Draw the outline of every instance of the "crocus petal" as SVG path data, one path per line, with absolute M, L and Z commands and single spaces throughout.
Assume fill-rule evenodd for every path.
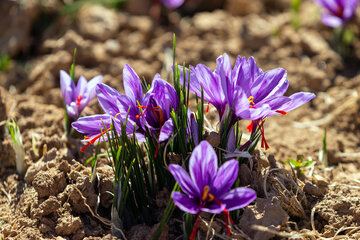
M 226 205 L 226 210 L 230 211 L 245 207 L 245 206 L 249 205 L 252 201 L 256 199 L 256 193 L 253 189 L 242 187 L 237 188 L 233 189 L 224 195 L 220 200 L 222 203 Z
M 72 119 L 76 119 L 79 115 L 79 110 L 77 105 L 73 102 L 69 105 L 66 105 L 66 108 L 68 116 Z
M 84 76 L 80 76 L 80 77 L 77 83 L 74 94 L 76 98 L 81 94 L 84 98 L 86 93 L 86 95 L 88 94 L 87 87 L 87 81 L 85 77 Z
M 60 71 L 60 86 L 64 101 L 66 105 L 70 105 L 70 104 L 73 100 L 75 97 L 74 98 L 75 85 L 72 79 L 71 78 L 65 71 L 61 70 Z
M 176 110 L 178 106 L 178 98 L 176 92 L 176 91 L 172 85 L 165 81 L 165 80 L 161 79 L 159 74 L 156 74 L 152 82 L 152 84 L 150 89 L 147 94 L 149 95 L 153 95 L 156 101 L 162 109 L 164 116 L 164 118 L 169 118 L 170 116 L 170 108 Z
M 195 75 L 198 80 L 200 85 L 198 88 L 200 91 L 198 95 L 199 96 L 201 96 L 201 87 L 203 87 L 204 95 L 204 99 L 214 105 L 220 113 L 224 111 L 225 106 L 226 102 L 225 96 L 222 89 L 220 80 L 216 77 L 212 71 L 207 67 L 204 65 L 200 64 L 198 65 L 197 65 L 194 71 Z M 192 81 L 191 78 L 190 81 Z
M 199 143 L 199 137 L 198 128 L 198 124 L 194 116 L 192 117 L 190 117 L 190 123 L 191 135 L 193 139 L 195 145 L 196 147 Z M 191 114 L 193 114 L 192 112 Z
M 343 17 L 346 19 L 350 19 L 354 14 L 359 3 L 359 0 L 342 0 L 342 3 L 344 7 L 343 12 Z
M 206 141 L 202 141 L 197 147 L 195 147 L 190 158 L 189 163 L 189 167 L 190 175 L 194 183 L 196 183 L 201 192 L 206 185 L 212 184 L 214 178 L 216 174 L 218 167 L 217 156 L 215 152 L 210 143 Z
M 258 103 L 254 105 L 255 108 L 263 104 L 268 104 L 272 110 L 277 110 L 282 106 L 287 103 L 291 101 L 292 100 L 288 97 L 282 96 L 273 96 L 268 98 L 267 98 Z
M 77 121 L 72 123 L 72 127 L 77 131 L 86 135 L 91 136 L 97 135 L 100 134 L 100 129 L 104 129 L 104 127 L 103 123 L 104 123 L 106 128 L 110 127 L 111 120 L 111 116 L 107 114 L 97 114 L 99 115 L 95 115 L 84 117 L 79 118 Z
M 252 87 L 251 86 L 252 95 L 254 98 L 255 103 L 260 101 L 267 97 L 272 91 L 276 91 L 286 80 L 287 75 L 285 70 L 281 68 L 277 68 L 277 69 L 270 70 L 259 76 L 255 81 Z
M 96 94 L 96 88 L 97 84 L 101 83 L 102 79 L 102 76 L 99 76 L 95 77 L 88 82 L 86 84 L 86 89 L 80 91 L 85 91 L 82 93 L 81 100 L 79 106 L 79 112 L 81 112 L 91 101 L 95 96 Z M 86 78 L 80 77 L 80 79 L 84 79 Z M 79 87 L 79 82 L 78 85 Z
M 222 56 L 217 59 L 217 67 L 215 71 L 218 75 L 220 79 L 222 88 L 224 92 L 225 98 L 227 102 L 230 106 L 232 106 L 234 87 L 234 80 L 232 77 L 231 61 L 227 54 L 223 54 Z
M 229 159 L 241 157 L 242 158 L 246 158 L 250 159 L 252 156 L 249 152 L 245 151 L 241 151 L 238 149 L 237 148 L 234 152 L 226 154 L 225 157 L 225 159 Z
M 235 115 L 241 119 L 254 120 L 256 120 L 265 116 L 271 111 L 271 107 L 267 104 L 263 104 L 259 106 L 256 107 L 258 108 L 250 108 L 249 100 L 248 99 L 244 91 L 240 90 L 239 90 L 235 93 L 234 104 L 234 111 Z
M 335 28 L 342 26 L 344 23 L 344 21 L 340 18 L 336 16 L 330 14 L 324 13 L 322 15 L 322 21 L 324 25 Z
M 315 94 L 306 92 L 299 92 L 290 96 L 291 101 L 283 105 L 279 110 L 288 112 L 299 107 L 300 106 L 308 102 L 314 98 L 315 98 Z
M 183 211 L 186 212 L 193 214 L 197 214 L 199 212 L 199 208 L 197 203 L 192 199 L 181 193 L 177 192 L 172 192 L 172 197 L 175 204 L 178 207 Z
M 96 93 L 96 88 L 97 84 L 100 84 L 102 82 L 103 78 L 103 76 L 101 75 L 99 75 L 93 78 L 89 81 L 87 86 L 89 98 L 89 102 L 90 101 L 95 97 Z
M 235 181 L 237 179 L 239 166 L 239 162 L 236 160 L 228 160 L 219 168 L 218 173 L 217 173 L 213 183 L 214 188 L 216 189 L 216 193 L 214 193 L 215 195 L 220 197 L 228 191 Z
M 75 89 L 74 95 L 75 99 L 74 100 L 78 106 L 79 113 L 86 107 L 91 100 L 89 97 L 88 86 L 87 88 L 88 83 L 84 76 L 80 76 L 79 81 L 78 79 L 77 85 Z M 78 104 L 78 99 L 80 99 L 80 101 Z
M 119 109 L 117 105 L 118 99 L 122 98 L 121 97 L 121 95 L 119 92 L 105 84 L 98 84 L 96 87 L 96 91 L 99 103 L 105 112 L 110 115 L 115 116 L 119 111 Z
M 226 150 L 230 152 L 234 152 L 235 150 L 236 145 L 235 140 L 236 140 L 234 127 L 233 125 L 228 135 L 227 145 Z
M 243 89 L 246 93 L 246 94 L 250 96 L 251 94 L 250 90 L 250 86 L 252 86 L 255 81 L 263 72 L 257 65 L 255 60 L 253 57 L 249 57 L 248 61 L 245 57 L 242 57 L 238 56 L 238 58 L 235 64 L 233 71 L 232 76 L 235 80 L 234 79 L 235 87 L 233 88 L 239 87 Z
M 162 2 L 167 8 L 171 9 L 175 9 L 181 6 L 184 2 L 184 0 L 162 0 Z
M 166 140 L 170 137 L 173 132 L 174 128 L 173 120 L 170 117 L 164 124 L 161 128 L 160 132 L 159 141 L 160 142 L 162 142 Z
M 127 96 L 136 104 L 137 104 L 137 100 L 142 105 L 143 91 L 140 78 L 138 76 L 134 70 L 127 64 L 126 63 L 123 69 L 123 77 L 124 89 Z
M 225 204 L 219 205 L 219 204 L 215 202 L 211 202 L 213 203 L 209 204 L 205 207 L 200 207 L 200 211 L 206 212 L 214 214 L 219 214 L 223 212 L 226 206 Z
M 200 192 L 197 186 L 195 185 L 194 184 L 188 173 L 180 166 L 175 164 L 170 164 L 169 166 L 169 170 L 175 179 L 179 184 L 183 192 L 192 197 L 195 198 L 200 196 Z

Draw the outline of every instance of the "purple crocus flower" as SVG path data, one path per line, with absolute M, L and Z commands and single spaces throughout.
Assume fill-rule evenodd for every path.
M 67 113 L 71 119 L 76 119 L 80 114 L 83 110 L 95 96 L 95 89 L 96 85 L 102 82 L 102 76 L 100 75 L 95 77 L 88 82 L 85 77 L 81 76 L 78 81 L 76 87 L 74 82 L 69 75 L 64 71 L 60 69 L 60 86 L 63 97 L 66 107 Z
M 162 0 L 162 2 L 164 5 L 166 7 L 170 9 L 175 9 L 181 6 L 184 2 L 184 0 Z
M 172 119 L 170 115 L 171 111 L 176 111 L 178 106 L 178 99 L 175 88 L 165 81 L 161 79 L 159 74 L 156 74 L 152 82 L 150 90 L 146 93 L 143 99 L 143 105 L 138 105 L 138 108 L 142 108 L 142 113 L 136 116 L 136 119 L 141 119 L 140 123 L 143 129 L 148 128 L 156 132 L 159 132 L 158 137 L 158 144 L 156 149 L 155 156 L 156 156 L 158 151 L 159 143 L 166 140 L 170 137 L 173 132 L 174 128 L 174 124 Z
M 76 130 L 86 135 L 85 140 L 90 142 L 87 146 L 96 141 L 109 130 L 111 121 L 114 120 L 115 127 L 118 132 L 121 131 L 121 123 L 127 122 L 126 129 L 127 133 L 131 136 L 134 130 L 138 141 L 144 141 L 145 128 L 147 127 L 154 131 L 159 131 L 158 143 L 167 140 L 173 131 L 173 123 L 170 117 L 170 111 L 177 108 L 178 102 L 175 89 L 165 81 L 161 79 L 158 74 L 154 77 L 151 88 L 144 96 L 140 78 L 130 66 L 126 64 L 123 70 L 123 77 L 125 96 L 114 89 L 104 84 L 99 84 L 96 89 L 98 100 L 106 114 L 96 115 L 81 118 L 72 125 Z M 102 133 L 100 131 L 103 127 L 103 121 L 106 127 Z
M 289 84 L 286 71 L 282 67 L 264 72 L 257 66 L 253 56 L 248 59 L 238 56 L 237 61 L 232 69 L 230 58 L 227 54 L 224 54 L 217 59 L 217 66 L 214 72 L 204 65 L 199 64 L 195 68 L 191 67 L 190 80 L 190 90 L 199 96 L 201 95 L 201 86 L 203 89 L 204 95 L 204 99 L 213 105 L 218 111 L 221 123 L 225 118 L 230 118 L 230 127 L 238 120 L 243 119 L 254 120 L 261 127 L 260 122 L 267 117 L 278 114 L 285 114 L 309 101 L 316 96 L 312 93 L 301 92 L 293 94 L 289 97 L 284 96 Z M 262 130 L 263 140 L 262 138 L 263 145 L 267 145 Z
M 335 28 L 342 26 L 349 20 L 352 18 L 359 3 L 359 0 L 314 0 L 317 4 L 325 9 L 325 11 L 322 15 L 322 21 L 324 25 Z
M 179 184 L 182 190 L 185 194 L 178 192 L 172 192 L 172 197 L 175 204 L 183 211 L 193 214 L 197 214 L 197 218 L 195 226 L 190 238 L 193 239 L 197 229 L 199 217 L 199 213 L 202 211 L 215 214 L 224 213 L 226 223 L 230 217 L 228 211 L 238 209 L 246 206 L 256 198 L 256 194 L 254 190 L 247 188 L 241 187 L 229 190 L 237 178 L 239 165 L 238 161 L 234 160 L 227 160 L 218 170 L 218 160 L 215 151 L 207 141 L 202 141 L 193 151 L 189 161 L 189 166 L 190 176 L 181 166 L 174 164 L 169 164 L 169 170 Z M 230 232 L 227 225 L 228 234 Z
M 98 140 L 102 141 L 102 137 L 110 128 L 111 122 L 113 121 L 117 132 L 121 132 L 121 122 L 124 124 L 127 119 L 126 132 L 130 135 L 132 135 L 135 127 L 135 132 L 136 136 L 139 141 L 144 141 L 144 132 L 137 117 L 141 113 L 137 105 L 142 103 L 143 99 L 143 92 L 140 79 L 133 69 L 129 65 L 125 64 L 123 71 L 123 82 L 126 95 L 121 94 L 116 90 L 105 84 L 99 84 L 96 89 L 97 97 L 100 105 L 106 114 L 101 114 L 79 118 L 77 121 L 72 124 L 72 127 L 78 131 L 86 135 L 84 140 L 90 142 L 82 149 L 82 151 L 88 146 Z M 103 132 L 99 130 L 104 128 L 104 124 L 106 128 Z

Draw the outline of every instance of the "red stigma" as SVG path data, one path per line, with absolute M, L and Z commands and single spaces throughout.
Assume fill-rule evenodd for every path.
M 264 148 L 266 149 L 264 150 L 268 150 L 269 148 L 269 146 L 265 138 L 264 130 L 264 126 L 262 125 L 265 123 L 259 124 L 259 122 L 257 119 L 256 121 L 262 136 L 261 143 L 261 147 Z
M 275 112 L 279 113 L 283 115 L 286 115 L 288 113 L 286 111 L 276 110 Z
M 159 123 L 160 126 L 159 135 L 157 139 L 157 143 L 155 152 L 154 157 L 156 158 L 158 154 L 160 142 L 159 143 L 160 134 L 163 122 L 164 122 L 164 119 L 163 112 L 160 106 L 153 107 L 149 107 L 140 105 L 137 105 L 138 108 L 141 108 L 146 110 L 142 113 L 138 115 L 136 115 L 136 119 L 139 119 L 144 114 L 149 111 L 152 111 L 156 119 Z
M 90 138 L 90 140 L 87 145 L 80 149 L 82 150 L 79 151 L 83 152 L 86 148 L 90 146 L 90 144 L 95 144 L 93 143 L 107 132 L 111 130 L 111 128 L 108 128 L 98 135 L 92 138 L 86 137 L 84 137 L 85 140 L 89 140 Z
M 210 104 L 208 104 L 206 111 L 207 114 L 209 111 Z
M 249 133 L 250 132 L 251 132 L 253 128 L 253 121 L 251 121 L 249 125 L 246 127 Z
M 76 105 L 80 105 L 80 103 L 82 99 L 82 95 L 80 93 L 77 98 L 77 100 Z
M 200 213 L 197 213 L 196 217 L 196 221 L 192 232 L 189 238 L 191 240 L 193 240 L 195 237 L 199 224 L 200 217 Z

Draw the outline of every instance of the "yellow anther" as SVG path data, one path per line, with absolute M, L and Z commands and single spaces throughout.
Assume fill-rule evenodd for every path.
M 209 201 L 213 201 L 215 197 L 210 193 L 209 194 Z
M 207 184 L 203 189 L 202 201 L 205 201 L 208 195 L 210 188 Z
M 117 117 L 120 113 L 117 113 L 114 118 L 116 119 Z
M 254 100 L 254 97 L 252 96 L 251 95 L 248 99 L 249 103 L 253 105 L 255 104 L 253 100 Z

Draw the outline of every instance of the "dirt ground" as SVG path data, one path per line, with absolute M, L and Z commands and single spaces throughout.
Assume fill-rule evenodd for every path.
M 349 56 L 344 62 L 332 45 L 332 30 L 322 25 L 319 16 L 319 10 L 312 1 L 303 0 L 300 10 L 301 27 L 297 30 L 291 25 L 292 17 L 289 0 L 241 0 L 211 1 L 207 4 L 192 0 L 176 12 L 164 10 L 162 20 L 155 20 L 149 16 L 135 14 L 148 9 L 145 4 L 136 9 L 130 4 L 120 11 L 97 5 L 87 6 L 68 14 L 58 14 L 63 2 L 59 0 L 39 2 L 35 0 L 19 2 L 0 0 L 0 51 L 8 53 L 12 60 L 9 69 L 0 72 L 0 239 L 113 239 L 109 225 L 112 201 L 113 180 L 112 171 L 106 159 L 99 161 L 97 185 L 90 182 L 90 167 L 83 164 L 93 155 L 94 147 L 82 153 L 81 136 L 64 139 L 64 116 L 59 80 L 59 71 L 71 68 L 73 50 L 77 47 L 76 78 L 83 75 L 88 79 L 100 74 L 104 76 L 103 82 L 123 92 L 122 69 L 126 62 L 143 78 L 150 81 L 157 72 L 165 79 L 171 79 L 169 74 L 172 61 L 172 33 L 177 35 L 177 62 L 195 65 L 201 62 L 214 69 L 217 57 L 226 51 L 234 61 L 237 55 L 253 56 L 264 71 L 281 66 L 287 70 L 290 83 L 288 94 L 298 91 L 311 91 L 318 95 L 313 101 L 285 116 L 272 117 L 266 122 L 265 131 L 270 150 L 259 149 L 249 163 L 240 165 L 241 184 L 256 189 L 258 200 L 242 210 L 232 231 L 236 239 L 360 239 L 360 10 L 349 25 L 355 35 Z M 9 118 L 16 118 L 22 135 L 26 153 L 25 161 L 28 169 L 24 177 L 15 172 L 15 156 L 10 135 L 5 131 L 5 121 Z M 216 218 L 209 228 L 210 216 L 202 215 L 201 240 L 208 234 L 216 239 L 226 239 L 224 221 Z M 282 162 L 301 154 L 307 160 L 315 160 L 315 166 L 305 169 L 305 176 L 297 178 L 291 168 Z M 127 239 L 152 239 L 157 226 L 138 225 L 125 232 Z M 181 239 L 182 219 L 173 218 L 162 234 L 163 239 Z M 327 150 L 329 167 L 325 167 L 319 160 L 319 152 L 323 147 L 324 128 L 327 129 Z M 95 98 L 81 115 L 91 115 L 102 111 Z M 167 200 L 170 194 L 165 192 L 162 197 Z M 159 204 L 159 211 L 164 210 L 164 204 Z

